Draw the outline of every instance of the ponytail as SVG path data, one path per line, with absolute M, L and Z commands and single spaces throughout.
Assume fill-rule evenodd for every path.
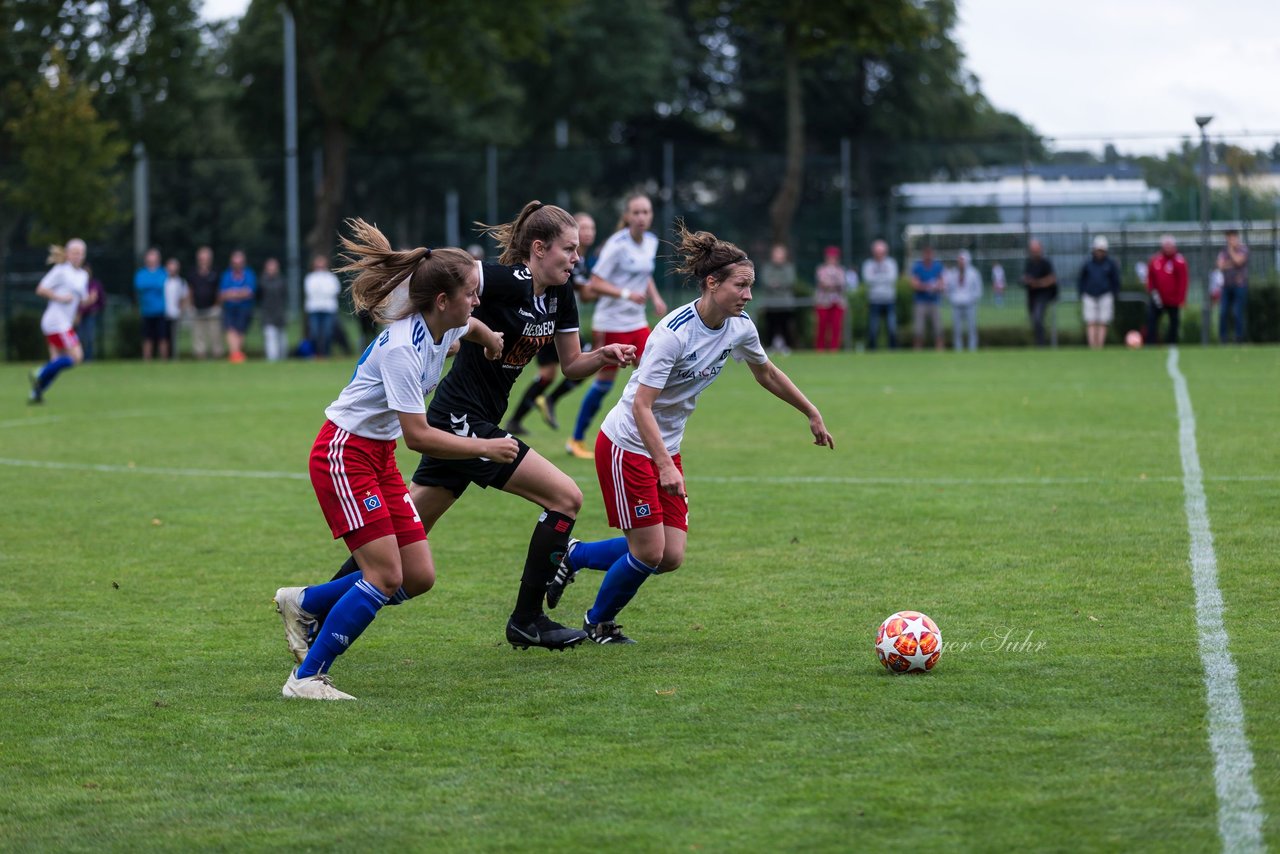
M 467 282 L 467 275 L 476 263 L 469 253 L 455 248 L 431 249 L 423 246 L 408 250 L 393 250 L 384 234 L 376 227 L 359 218 L 345 221 L 353 234 L 341 238 L 344 265 L 335 272 L 356 274 L 349 287 L 355 311 L 367 311 L 377 322 L 388 323 L 416 313 L 428 313 L 434 309 L 436 297 L 441 294 L 449 295 Z M 405 300 L 393 300 L 393 295 L 402 284 L 407 284 Z
M 568 228 L 577 228 L 577 220 L 562 208 L 535 200 L 526 204 L 514 221 L 495 226 L 477 222 L 479 232 L 493 239 L 501 251 L 498 263 L 515 264 L 527 262 L 531 258 L 533 241 L 539 240 L 550 244 Z
M 752 264 L 746 253 L 734 244 L 720 239 L 708 231 L 689 232 L 684 222 L 681 218 L 676 223 L 676 248 L 680 262 L 676 272 L 686 275 L 698 283 L 699 288 L 705 288 L 708 276 L 718 283 L 724 281 L 731 272 L 731 268 L 739 264 Z

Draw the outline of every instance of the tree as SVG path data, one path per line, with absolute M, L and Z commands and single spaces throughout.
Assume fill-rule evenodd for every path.
M 109 225 L 119 219 L 117 163 L 128 148 L 125 143 L 114 136 L 115 126 L 98 115 L 87 87 L 74 83 L 61 56 L 55 54 L 47 81 L 32 92 L 20 112 L 5 122 L 4 129 L 16 150 L 19 169 L 16 178 L 0 186 L 0 193 L 7 197 L 3 208 L 26 212 L 32 219 L 30 238 L 32 243 L 61 242 L 75 236 L 88 240 L 100 238 Z

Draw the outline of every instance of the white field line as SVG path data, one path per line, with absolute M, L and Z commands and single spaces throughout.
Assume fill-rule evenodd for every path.
M 1171 483 L 1183 482 L 1183 478 L 1175 476 L 1089 477 L 1026 477 L 948 478 L 825 476 L 734 476 L 690 475 L 685 479 L 694 483 L 720 484 L 793 485 L 799 484 L 855 486 L 1042 486 Z M 236 470 L 65 462 L 0 458 L 0 467 L 33 468 L 37 469 L 179 477 L 309 480 L 309 474 L 305 471 Z M 1224 475 L 1207 479 L 1217 482 L 1266 481 L 1280 481 L 1280 475 Z M 574 480 L 581 483 L 595 484 L 596 478 L 589 476 L 576 476 Z
M 1173 382 L 1177 409 L 1186 512 L 1190 541 L 1190 564 L 1195 596 L 1199 646 L 1207 695 L 1209 739 L 1214 758 L 1214 772 L 1218 806 L 1219 832 L 1225 852 L 1265 851 L 1262 833 L 1263 815 L 1260 797 L 1252 781 L 1253 758 L 1245 730 L 1244 710 L 1237 683 L 1237 671 L 1229 649 L 1229 640 L 1223 621 L 1223 600 L 1217 581 L 1217 564 L 1197 448 L 1195 417 L 1185 379 L 1178 366 L 1179 351 L 1174 346 L 1168 353 L 1167 370 Z

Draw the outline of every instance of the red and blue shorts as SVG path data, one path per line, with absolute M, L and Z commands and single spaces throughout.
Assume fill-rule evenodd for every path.
M 392 440 L 373 440 L 349 433 L 330 421 L 326 421 L 312 447 L 309 468 L 312 485 L 334 538 L 343 538 L 351 551 L 379 538 L 394 535 L 400 548 L 428 538 L 409 495 L 395 458 L 396 442 Z
M 595 462 L 609 525 L 624 530 L 662 525 L 688 531 L 688 500 L 670 493 L 660 489 L 658 467 L 648 456 L 628 451 L 617 446 L 601 430 L 596 437 Z M 680 455 L 672 457 L 676 467 L 683 473 Z
M 44 334 L 45 339 L 49 345 L 63 351 L 69 351 L 81 345 L 76 332 L 73 329 L 62 332 Z

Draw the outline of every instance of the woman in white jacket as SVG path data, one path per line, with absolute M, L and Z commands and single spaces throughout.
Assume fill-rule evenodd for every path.
M 976 311 L 982 295 L 982 281 L 977 269 L 972 266 L 969 251 L 962 250 L 957 254 L 957 266 L 950 271 L 946 281 L 946 293 L 952 308 L 954 350 L 963 350 L 966 336 L 969 350 L 976 351 L 978 343 Z

